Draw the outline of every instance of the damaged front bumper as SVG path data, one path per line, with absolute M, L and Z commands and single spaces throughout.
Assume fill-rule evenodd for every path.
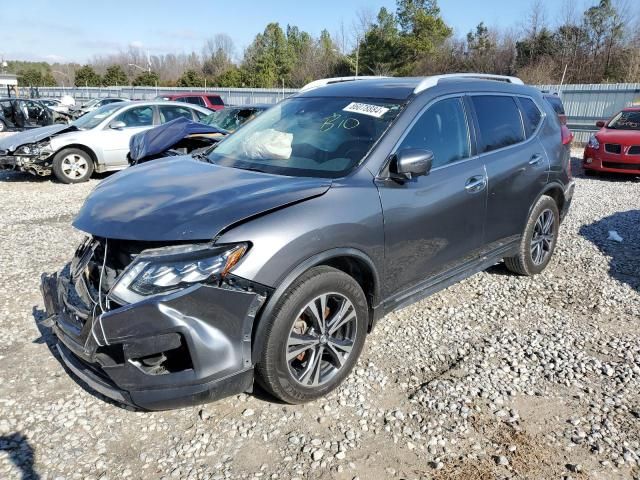
M 253 369 L 251 359 L 251 333 L 254 320 L 266 297 L 260 294 L 234 287 L 198 284 L 172 294 L 155 297 L 98 314 L 99 307 L 95 304 L 91 312 L 83 307 L 83 278 L 73 279 L 67 268 L 60 273 L 42 277 L 41 288 L 48 314 L 53 320 L 53 330 L 58 339 L 57 347 L 64 362 L 74 374 L 96 391 L 116 401 L 149 410 L 161 410 L 211 401 L 252 389 Z
M 15 170 L 30 173 L 37 176 L 48 176 L 52 174 L 53 151 L 42 151 L 37 154 L 18 153 L 8 154 L 0 154 L 0 169 L 11 170 Z

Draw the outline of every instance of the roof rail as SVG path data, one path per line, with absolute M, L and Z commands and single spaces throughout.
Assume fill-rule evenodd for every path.
M 419 93 L 438 84 L 440 80 L 460 78 L 467 78 L 489 80 L 500 81 L 508 83 L 523 85 L 524 83 L 521 79 L 517 77 L 491 74 L 475 73 L 455 73 L 453 74 L 447 74 L 425 77 L 414 90 L 414 94 Z
M 374 79 L 389 78 L 384 76 L 348 76 L 346 77 L 340 77 L 326 78 L 313 81 L 307 84 L 300 89 L 301 92 L 307 91 L 313 89 L 331 84 L 351 81 L 366 80 Z

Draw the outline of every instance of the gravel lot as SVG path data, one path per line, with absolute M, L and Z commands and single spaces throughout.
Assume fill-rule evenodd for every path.
M 387 316 L 370 337 L 357 369 L 336 393 L 315 403 L 299 406 L 281 405 L 262 394 L 236 396 L 213 404 L 160 413 L 132 412 L 88 391 L 68 375 L 52 351 L 54 339 L 42 324 L 44 306 L 38 290 L 40 272 L 58 270 L 71 256 L 82 235 L 69 225 L 83 200 L 99 180 L 71 187 L 17 173 L 0 173 L 0 229 L 0 478 L 87 479 L 145 478 L 412 479 L 566 478 L 581 479 L 640 478 L 640 236 L 640 180 L 627 177 L 584 178 L 576 160 L 577 190 L 572 210 L 561 229 L 561 237 L 552 265 L 541 275 L 532 279 L 515 277 L 498 265 L 413 306 Z M 624 240 L 620 243 L 607 239 L 609 230 L 616 230 Z

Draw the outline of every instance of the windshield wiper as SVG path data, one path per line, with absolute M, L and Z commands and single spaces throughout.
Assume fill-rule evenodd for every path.
M 205 152 L 197 152 L 191 154 L 192 158 L 202 161 L 206 161 L 210 163 L 213 163 Z

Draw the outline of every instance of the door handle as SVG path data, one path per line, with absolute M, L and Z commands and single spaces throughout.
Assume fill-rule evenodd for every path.
M 466 180 L 465 186 L 465 190 L 471 193 L 475 193 L 484 190 L 487 184 L 487 180 L 485 176 L 481 175 L 477 175 L 470 178 Z
M 540 154 L 534 154 L 529 161 L 529 164 L 532 165 L 537 165 L 542 162 L 543 158 L 544 157 Z

